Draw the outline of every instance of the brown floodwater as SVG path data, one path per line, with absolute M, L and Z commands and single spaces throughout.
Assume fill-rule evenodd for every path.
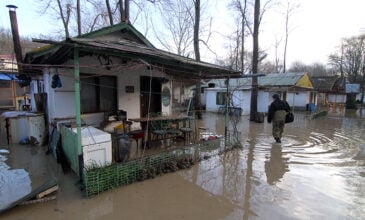
M 72 174 L 64 175 L 60 166 L 56 164 L 50 155 L 46 156 L 44 147 L 39 147 L 24 145 L 0 146 L 0 203 L 9 198 L 10 192 L 17 196 L 41 184 L 44 179 L 56 177 L 60 187 L 56 200 L 43 203 L 16 206 L 0 214 L 0 219 L 194 219 L 228 219 L 364 219 L 365 212 L 365 109 L 337 114 L 331 112 L 327 116 L 311 120 L 307 114 L 295 113 L 295 123 L 287 124 L 281 144 L 276 144 L 271 135 L 271 124 L 250 122 L 247 116 L 242 116 L 237 126 L 243 148 L 231 151 L 211 157 L 196 164 L 191 168 L 135 183 L 112 190 L 91 198 L 83 198 L 76 177 Z M 197 120 L 197 127 L 205 127 L 218 134 L 223 134 L 225 118 L 221 115 L 205 113 L 202 120 Z M 13 158 L 13 152 L 20 151 L 24 158 Z M 9 186 L 9 181 L 15 184 Z M 32 157 L 32 160 L 23 159 Z

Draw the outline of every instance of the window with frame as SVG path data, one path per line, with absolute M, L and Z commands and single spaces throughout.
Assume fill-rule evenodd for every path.
M 225 105 L 226 103 L 227 97 L 226 93 L 227 95 L 227 92 L 217 92 L 216 99 L 216 105 Z
M 105 111 L 112 112 L 116 112 L 117 108 L 117 96 L 116 81 L 117 81 L 116 77 L 110 76 L 105 76 L 91 77 L 89 76 L 81 79 L 81 112 L 84 113 L 100 112 Z M 88 75 L 84 75 L 82 76 L 86 76 Z

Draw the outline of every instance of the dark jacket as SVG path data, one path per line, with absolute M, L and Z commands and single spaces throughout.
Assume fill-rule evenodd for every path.
M 290 107 L 288 103 L 285 101 L 279 99 L 275 99 L 270 105 L 269 108 L 267 121 L 269 122 L 267 123 L 271 123 L 272 120 L 276 111 L 283 110 L 287 111 L 288 112 L 290 111 Z

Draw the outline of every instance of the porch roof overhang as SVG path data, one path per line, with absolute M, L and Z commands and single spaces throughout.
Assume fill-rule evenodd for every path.
M 42 43 L 47 43 L 51 45 L 26 55 L 25 62 L 30 67 L 33 65 L 59 65 L 70 59 L 73 59 L 74 48 L 79 48 L 80 57 L 90 55 L 101 55 L 105 56 L 118 57 L 129 60 L 139 61 L 151 66 L 162 69 L 167 74 L 177 78 L 188 79 L 203 79 L 234 78 L 238 78 L 242 76 L 240 71 L 232 70 L 220 66 L 204 62 L 181 56 L 151 47 L 140 44 L 127 40 L 110 41 L 90 39 L 80 38 L 70 38 L 63 42 L 58 42 L 46 40 L 33 40 Z

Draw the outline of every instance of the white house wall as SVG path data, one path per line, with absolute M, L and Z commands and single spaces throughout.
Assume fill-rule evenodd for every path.
M 216 102 L 217 91 L 218 92 L 224 91 L 221 89 L 205 89 L 205 95 L 206 99 L 205 104 L 206 102 L 206 111 L 211 112 L 218 112 L 219 108 L 222 105 L 217 105 Z
M 344 94 L 329 94 L 328 97 L 328 102 L 341 103 L 346 103 L 346 95 Z
M 249 90 L 245 90 L 240 92 L 241 101 L 240 106 L 242 109 L 242 114 L 245 115 L 249 115 L 250 113 L 251 103 L 250 98 L 251 100 L 251 91 Z
M 149 71 L 146 66 L 142 66 L 135 69 L 128 70 L 124 72 L 118 74 L 118 109 L 123 109 L 121 110 L 127 111 L 128 118 L 139 118 L 140 116 L 140 76 L 144 76 L 161 77 L 166 77 L 166 75 L 156 70 Z M 166 114 L 171 114 L 171 104 L 167 107 L 163 106 L 161 107 L 162 111 L 168 113 Z M 134 86 L 134 93 L 126 93 L 125 88 L 127 86 Z M 171 89 L 171 85 L 170 80 L 167 84 L 163 85 L 163 87 L 167 86 Z M 169 101 L 172 103 L 172 100 Z
M 241 107 L 244 100 L 243 101 L 243 96 L 241 91 L 237 90 L 231 92 L 232 96 L 231 97 L 231 101 L 233 105 L 233 106 L 237 107 Z
M 306 109 L 307 105 L 308 103 L 309 105 L 310 92 L 306 91 L 302 91 L 300 92 L 288 92 L 287 95 L 287 100 L 286 100 L 290 106 L 302 108 Z
M 248 115 L 250 114 L 251 102 L 251 90 L 237 90 L 233 92 L 232 99 L 233 103 L 235 107 L 240 107 L 242 110 L 242 114 L 244 115 Z M 216 98 L 217 92 L 224 92 L 227 90 L 223 88 L 210 88 L 205 90 L 206 98 L 206 110 L 210 112 L 218 112 L 220 107 L 224 107 L 221 105 L 216 105 Z M 271 97 L 271 93 L 266 91 L 260 91 L 262 90 L 258 91 L 257 111 L 266 113 L 270 104 L 273 100 Z
M 206 111 L 211 112 L 218 112 L 221 107 L 226 107 L 223 105 L 217 105 L 216 102 L 216 97 L 218 92 L 226 92 L 226 89 L 222 88 L 207 88 L 204 93 L 205 95 L 205 97 Z M 233 91 L 232 96 L 232 101 L 234 106 L 243 108 L 242 107 L 243 100 L 242 93 L 241 91 Z
M 251 104 L 251 92 L 250 87 L 245 88 L 241 86 L 240 89 L 234 91 L 232 97 L 233 103 L 235 107 L 242 107 L 242 114 L 246 115 L 250 114 Z M 290 106 L 296 107 L 302 110 L 306 110 L 307 106 L 311 100 L 311 91 L 298 91 L 294 92 L 287 92 L 286 99 Z M 220 107 L 223 105 L 216 105 L 216 100 L 217 92 L 225 92 L 227 88 L 218 87 L 213 88 L 209 88 L 205 90 L 206 96 L 206 110 L 213 112 L 218 112 Z M 270 91 L 258 90 L 257 107 L 257 111 L 266 113 L 270 104 L 273 100 L 271 96 L 274 91 Z M 316 103 L 316 100 L 313 101 Z
M 272 99 L 269 92 L 261 91 L 261 89 L 258 93 L 258 97 L 257 110 L 259 112 L 268 112 L 268 108 L 272 101 L 271 99 Z M 251 96 L 250 97 L 251 99 Z
M 136 118 L 140 117 L 140 71 L 136 70 L 131 70 L 133 71 L 123 73 L 123 74 L 118 75 L 118 108 L 119 110 L 123 110 L 127 112 L 127 117 L 130 118 Z M 127 86 L 133 86 L 134 88 L 134 92 L 132 93 L 126 93 L 125 88 Z
M 236 90 L 232 92 L 232 101 L 234 106 L 236 107 L 240 107 L 242 110 L 242 115 L 246 115 L 250 114 L 251 100 L 251 91 L 249 90 Z M 224 92 L 227 90 L 223 88 L 210 88 L 205 90 L 206 98 L 206 110 L 210 112 L 218 112 L 220 107 L 225 107 L 222 105 L 218 105 L 216 104 L 216 100 L 217 92 Z M 258 94 L 258 112 L 267 112 L 268 108 L 269 103 L 270 105 L 269 95 L 268 93 L 263 91 L 259 91 Z
M 176 85 L 178 83 L 174 83 L 175 86 L 172 89 L 172 95 L 173 99 L 177 101 L 177 103 L 183 103 L 183 100 L 185 100 L 183 96 L 183 94 L 181 94 L 181 90 L 179 86 L 178 88 Z
M 58 72 L 54 69 L 46 69 L 43 75 L 44 79 L 45 91 L 47 94 L 48 109 L 49 119 L 51 120 L 55 118 L 61 119 L 62 118 L 75 118 L 75 96 L 74 77 L 73 73 L 69 70 L 63 69 L 59 69 Z M 58 73 L 62 83 L 62 88 L 55 88 L 55 89 L 51 87 L 52 82 L 52 78 L 56 73 Z
M 116 67 L 110 70 L 98 67 L 99 63 L 98 59 L 94 57 L 82 57 L 80 60 L 80 74 L 84 73 L 93 74 L 102 74 L 106 75 L 117 76 L 117 85 L 118 89 L 117 93 L 118 97 L 118 108 L 127 111 L 128 118 L 136 118 L 140 117 L 140 75 L 156 77 L 166 77 L 166 75 L 157 70 L 148 70 L 145 64 L 137 64 L 128 68 Z M 72 119 L 76 117 L 75 108 L 76 105 L 75 100 L 74 73 L 73 69 L 51 68 L 53 69 L 45 69 L 43 74 L 44 82 L 44 89 L 47 94 L 49 120 L 50 122 L 55 119 Z M 53 89 L 51 86 L 52 82 L 52 76 L 58 73 L 62 83 L 62 87 Z M 134 93 L 126 93 L 125 88 L 127 86 L 134 86 Z M 171 105 L 167 108 L 162 105 L 162 109 L 169 114 L 171 113 Z M 91 122 L 96 120 L 86 116 L 85 119 L 90 118 Z M 74 64 L 70 61 L 65 65 L 72 65 Z M 171 87 L 171 83 L 167 83 L 165 86 Z M 118 63 L 118 60 L 113 60 L 113 64 Z M 101 118 L 98 114 L 96 117 Z

